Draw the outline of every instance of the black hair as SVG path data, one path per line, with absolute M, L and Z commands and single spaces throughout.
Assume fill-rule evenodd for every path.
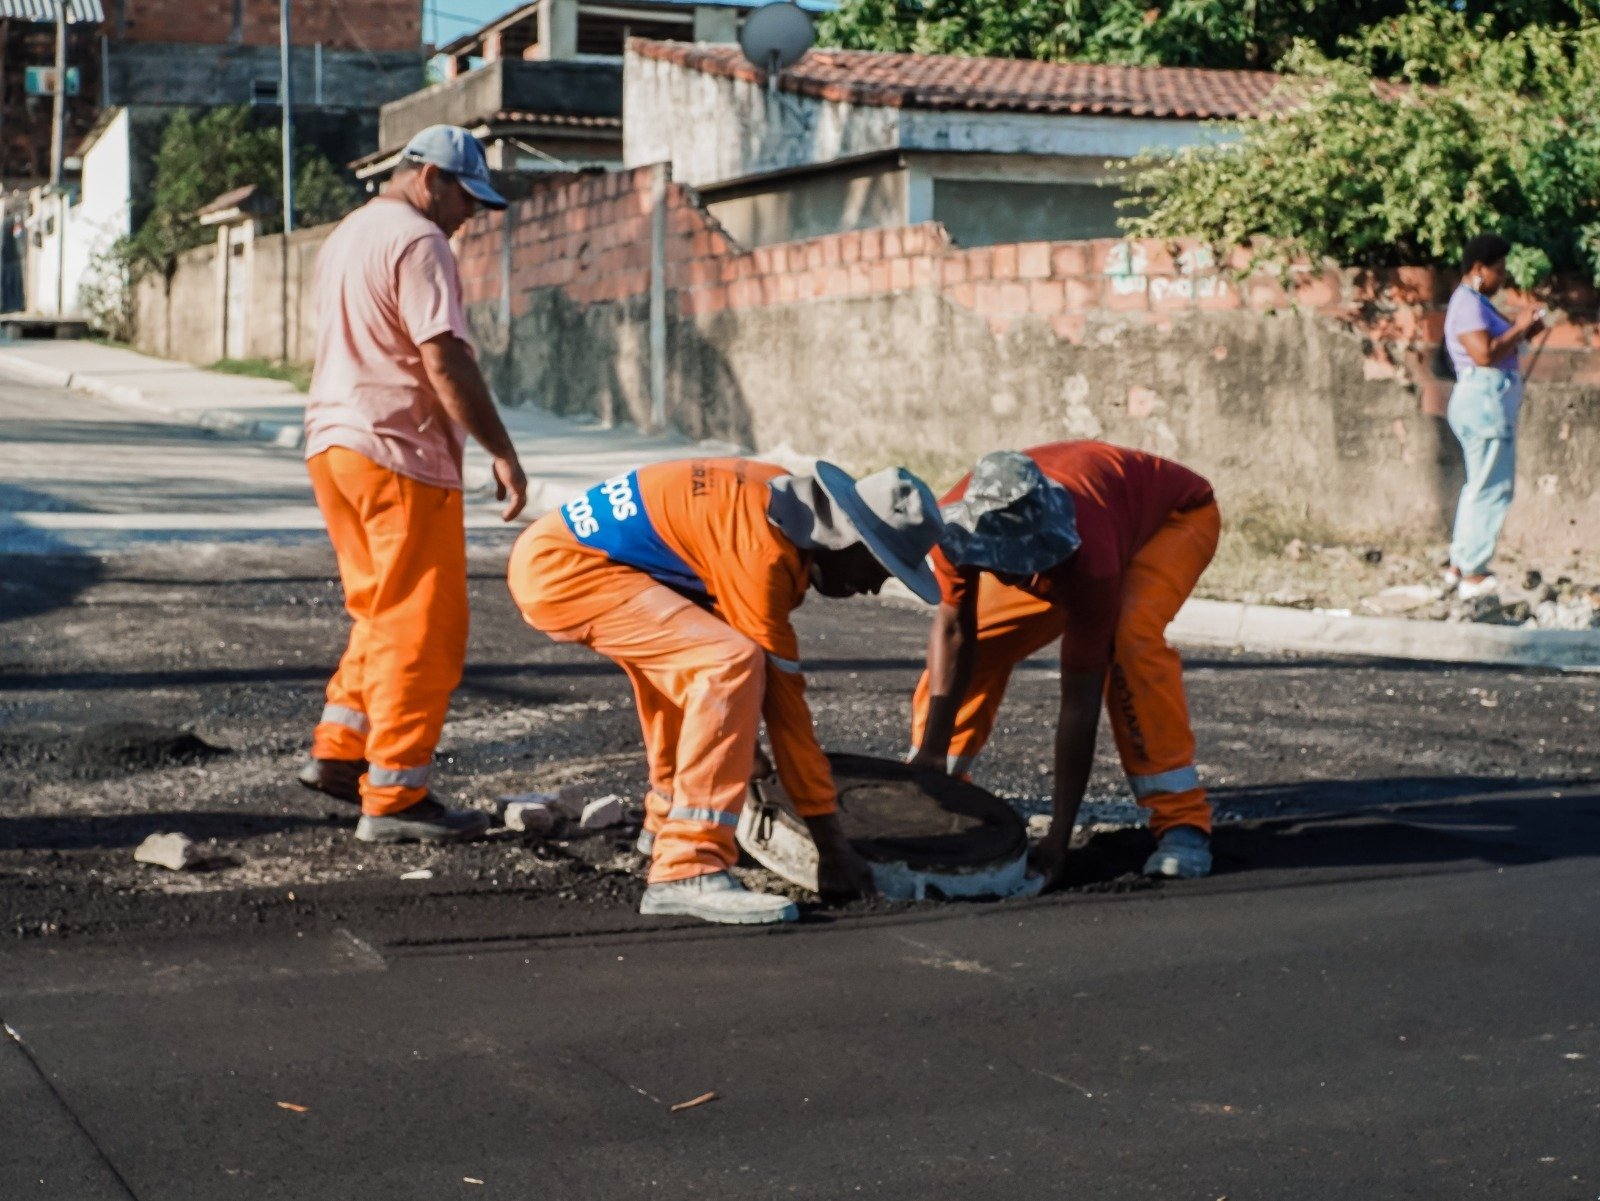
M 1499 235 L 1485 232 L 1467 240 L 1463 247 L 1461 269 L 1463 274 L 1470 273 L 1476 265 L 1491 265 L 1506 258 L 1511 249 L 1510 243 Z

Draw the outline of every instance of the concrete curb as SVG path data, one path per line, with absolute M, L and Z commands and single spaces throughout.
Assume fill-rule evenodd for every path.
M 1280 650 L 1326 654 L 1594 671 L 1600 669 L 1600 632 L 1555 630 L 1511 626 L 1362 616 L 1191 598 L 1168 629 L 1176 642 L 1253 650 Z
M 1548 630 L 1506 626 L 1370 617 L 1193 598 L 1186 602 L 1167 631 L 1173 641 L 1184 645 L 1268 652 L 1288 652 L 1501 666 L 1512 666 L 1600 672 L 1600 632 Z M 884 599 L 928 612 L 933 611 L 896 580 L 890 580 L 880 594 Z
M 0 350 L 0 369 L 31 382 L 73 390 L 126 407 L 160 414 L 183 424 L 291 449 L 301 446 L 304 439 L 303 423 L 250 418 L 230 409 L 195 409 L 177 408 L 157 403 L 142 389 L 132 385 L 112 383 L 94 376 L 36 364 L 22 357 Z

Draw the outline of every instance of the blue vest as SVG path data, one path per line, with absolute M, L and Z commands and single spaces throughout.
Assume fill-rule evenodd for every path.
M 612 560 L 643 572 L 662 584 L 706 598 L 710 591 L 689 565 L 661 539 L 641 502 L 637 471 L 605 481 L 562 506 L 561 513 L 568 528 L 581 543 L 600 550 Z

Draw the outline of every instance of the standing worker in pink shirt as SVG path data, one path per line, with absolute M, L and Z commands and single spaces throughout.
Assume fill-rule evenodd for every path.
M 299 779 L 305 786 L 362 807 L 355 837 L 368 842 L 439 841 L 475 838 L 488 826 L 485 813 L 442 806 L 427 789 L 432 759 L 465 658 L 468 612 L 462 470 L 464 436 L 470 434 L 490 455 L 504 520 L 514 520 L 526 503 L 527 480 L 476 361 L 463 312 L 457 263 L 447 240 L 480 206 L 504 210 L 507 202 L 492 188 L 483 149 L 464 129 L 439 124 L 413 137 L 384 192 L 338 224 L 318 256 L 314 281 L 319 337 L 306 418 L 306 457 L 316 499 L 327 525 L 353 626 Z

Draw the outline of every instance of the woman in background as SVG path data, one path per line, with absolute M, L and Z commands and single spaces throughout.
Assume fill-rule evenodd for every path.
M 1498 235 L 1481 234 L 1464 244 L 1461 282 L 1450 300 L 1444 326 L 1445 345 L 1458 379 L 1448 405 L 1448 423 L 1463 447 L 1467 477 L 1459 498 L 1445 583 L 1465 599 L 1497 593 L 1499 584 L 1490 566 L 1514 491 L 1516 425 L 1524 389 L 1519 360 L 1520 344 L 1543 329 L 1545 310 L 1532 307 L 1514 321 L 1501 314 L 1489 300 L 1507 281 L 1506 258 L 1511 245 Z

